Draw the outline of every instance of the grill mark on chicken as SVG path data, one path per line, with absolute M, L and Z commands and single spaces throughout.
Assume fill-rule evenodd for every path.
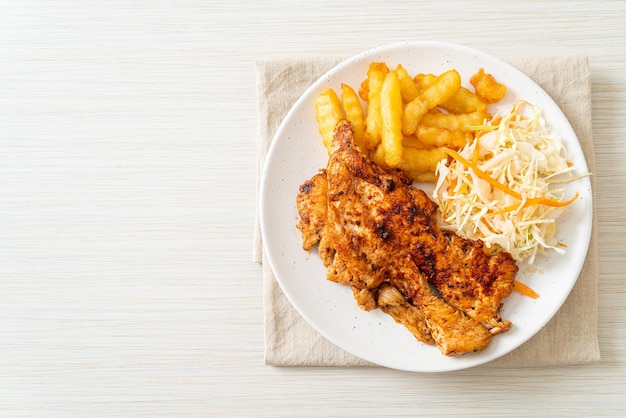
M 297 199 L 300 221 L 297 225 L 303 235 L 303 248 L 309 249 L 319 241 L 318 253 L 328 270 L 328 280 L 352 286 L 359 306 L 372 308 L 373 296 L 380 286 L 391 286 L 401 293 L 412 309 L 397 303 L 393 309 L 379 303 L 381 309 L 403 324 L 421 341 L 430 343 L 434 340 L 445 355 L 454 355 L 483 349 L 488 343 L 491 335 L 509 329 L 510 323 L 500 319 L 501 300 L 511 293 L 517 268 L 509 254 L 485 249 L 483 242 L 466 240 L 439 228 L 437 221 L 437 207 L 422 191 L 411 186 L 411 180 L 400 171 L 383 169 L 369 162 L 352 143 L 352 126 L 343 120 L 337 126 L 332 152 L 327 167 L 301 186 Z M 438 298 L 430 289 L 428 282 L 436 286 L 443 300 Z M 420 312 L 419 317 L 407 320 L 411 313 Z

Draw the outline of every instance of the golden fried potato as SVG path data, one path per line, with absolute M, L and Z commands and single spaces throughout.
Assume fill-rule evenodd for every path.
M 367 74 L 368 86 L 368 96 L 365 133 L 365 146 L 369 149 L 374 149 L 380 141 L 381 137 L 382 122 L 380 108 L 380 93 L 386 75 L 389 71 L 387 65 L 382 62 L 372 62 L 369 67 Z
M 381 143 L 386 164 L 390 167 L 396 167 L 402 160 L 402 141 L 403 137 L 402 130 L 402 115 L 403 107 L 400 84 L 397 72 L 391 70 L 385 77 L 380 94 L 380 106 L 382 126 L 381 133 Z
M 437 111 L 430 111 L 422 117 L 421 125 L 447 129 L 451 131 L 460 130 L 466 130 L 470 127 L 484 124 L 485 120 L 490 118 L 490 115 L 479 111 L 465 114 L 459 114 L 445 113 Z
M 419 149 L 410 147 L 406 147 L 403 151 L 403 155 L 404 157 L 402 162 L 398 167 L 405 172 L 424 173 L 428 172 L 431 173 L 435 173 L 435 170 L 439 161 L 447 158 L 447 155 L 442 148 Z
M 424 182 L 433 182 L 437 180 L 435 173 L 438 162 L 448 157 L 443 149 L 449 148 L 458 150 L 475 139 L 477 128 L 492 118 L 487 109 L 488 105 L 502 99 L 506 93 L 506 86 L 497 82 L 492 75 L 486 74 L 482 68 L 469 80 L 475 89 L 475 93 L 461 86 L 461 77 L 454 68 L 439 75 L 423 73 L 412 78 L 402 65 L 398 65 L 392 72 L 384 62 L 371 62 L 366 77 L 356 91 L 347 84 L 341 84 L 341 103 L 333 89 L 324 90 L 315 101 L 316 116 L 324 144 L 330 153 L 336 124 L 344 117 L 353 125 L 355 142 L 377 165 L 399 168 L 415 181 Z
M 485 73 L 483 68 L 480 68 L 478 72 L 470 77 L 470 82 L 474 87 L 478 96 L 485 102 L 489 104 L 498 102 L 506 95 L 506 86 L 497 82 L 494 77 L 490 74 Z
M 408 102 L 412 101 L 419 95 L 421 90 L 419 85 L 411 78 L 407 71 L 403 66 L 399 64 L 395 70 L 394 70 L 397 74 L 400 85 L 402 97 L 403 101 Z
M 366 102 L 369 100 L 369 81 L 366 77 L 361 83 L 359 87 L 358 94 L 361 99 Z
M 319 131 L 322 137 L 323 143 L 330 154 L 330 151 L 335 128 L 338 122 L 344 117 L 342 111 L 341 104 L 338 97 L 333 89 L 327 88 L 318 95 L 315 103 L 316 115 L 316 119 L 318 123 Z
M 417 98 L 406 105 L 403 116 L 403 132 L 408 135 L 415 133 L 422 118 L 427 112 L 449 99 L 452 95 L 458 91 L 461 86 L 461 79 L 459 73 L 455 70 L 449 70 L 438 76 L 436 82 L 423 90 Z
M 464 130 L 451 130 L 434 126 L 429 126 L 421 123 L 418 127 L 416 134 L 416 141 L 424 146 L 437 147 L 446 147 L 454 149 L 458 149 L 462 148 L 473 140 L 473 135 L 470 131 Z
M 421 141 L 420 141 L 416 135 L 413 135 L 409 136 L 404 136 L 403 139 L 402 143 L 404 147 L 410 147 L 420 149 L 428 149 L 432 147 L 431 145 L 428 145 Z
M 479 96 L 462 86 L 450 99 L 440 105 L 442 108 L 451 113 L 460 114 L 476 112 L 487 112 L 487 103 L 481 100 Z
M 487 103 L 481 100 L 481 98 L 476 94 L 464 87 L 461 87 L 451 98 L 439 105 L 442 108 L 451 113 L 455 113 L 459 114 L 464 113 L 469 113 L 477 111 L 481 111 L 486 112 L 487 108 Z M 432 85 L 436 80 L 436 76 L 432 74 L 417 74 L 414 79 L 422 88 L 426 88 Z
M 354 139 L 357 146 L 364 150 L 365 115 L 359 97 L 355 91 L 351 86 L 341 83 L 341 94 L 343 110 L 346 119 L 351 123 L 354 130 Z
M 386 167 L 387 166 L 385 160 L 385 153 L 383 149 L 382 144 L 379 144 L 374 151 L 370 154 L 371 158 L 372 161 L 376 164 L 382 167 Z
M 425 89 L 429 87 L 436 82 L 437 78 L 438 77 L 434 74 L 426 73 L 419 73 L 421 74 L 417 74 L 414 78 L 414 82 L 417 83 L 422 90 Z

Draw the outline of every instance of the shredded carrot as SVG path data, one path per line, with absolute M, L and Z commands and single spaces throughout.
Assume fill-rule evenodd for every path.
M 519 208 L 521 202 L 519 202 L 512 205 L 510 205 L 500 210 L 496 211 L 493 212 L 494 215 L 500 215 L 511 212 Z
M 463 157 L 454 150 L 447 148 L 443 148 L 443 151 L 447 154 L 467 167 L 472 169 L 477 176 L 491 184 L 495 188 L 500 190 L 518 199 L 522 200 L 523 196 L 519 193 L 511 189 L 507 186 L 499 182 L 480 169 L 477 165 Z M 574 197 L 566 201 L 557 201 L 544 198 L 527 198 L 524 207 L 532 205 L 539 204 L 554 207 L 563 207 L 568 205 L 575 201 L 580 194 L 577 192 Z
M 474 151 L 472 155 L 472 161 L 475 165 L 477 164 L 480 152 L 480 138 L 476 138 L 475 141 L 474 147 Z
M 491 225 L 484 219 L 486 218 L 481 218 L 480 220 L 493 234 L 497 234 L 497 231 L 493 229 Z
M 495 127 L 501 123 L 502 117 L 498 117 L 493 119 L 488 123 L 491 123 Z
M 537 299 L 539 296 L 537 293 L 528 286 L 516 280 L 514 282 L 514 290 L 520 293 L 533 299 Z
M 577 193 L 570 199 L 566 201 L 558 201 L 542 198 L 528 198 L 524 206 L 529 206 L 533 205 L 538 204 L 554 207 L 563 207 L 567 206 L 575 201 L 579 196 L 579 192 L 575 192 Z

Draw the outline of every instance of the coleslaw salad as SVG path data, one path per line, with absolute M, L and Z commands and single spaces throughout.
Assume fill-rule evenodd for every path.
M 555 238 L 556 221 L 569 204 L 577 200 L 578 194 L 566 199 L 562 185 L 581 177 L 573 175 L 574 165 L 568 161 L 566 150 L 560 138 L 553 135 L 542 116 L 541 108 L 524 101 L 518 101 L 508 113 L 492 119 L 484 125 L 476 127 L 475 140 L 458 151 L 444 149 L 449 158 L 440 161 L 437 167 L 438 178 L 432 196 L 440 209 L 442 227 L 454 231 L 467 238 L 483 240 L 489 246 L 496 244 L 509 252 L 517 262 L 527 261 L 532 266 L 537 256 L 551 250 L 564 254 L 566 245 Z

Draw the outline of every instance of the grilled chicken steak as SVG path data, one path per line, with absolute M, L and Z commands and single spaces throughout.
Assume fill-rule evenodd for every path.
M 437 207 L 423 191 L 412 186 L 410 179 L 401 172 L 380 167 L 370 162 L 353 142 L 353 129 L 349 122 L 341 121 L 337 126 L 327 167 L 301 185 L 297 198 L 300 220 L 297 226 L 302 232 L 304 250 L 308 250 L 318 243 L 318 252 L 328 270 L 327 279 L 352 287 L 357 302 L 363 309 L 370 310 L 379 307 L 409 329 L 417 339 L 429 344 L 435 343 L 445 355 L 455 355 L 485 349 L 493 334 L 508 330 L 511 323 L 500 318 L 501 301 L 511 293 L 518 268 L 509 253 L 487 248 L 482 242 L 465 239 L 438 227 Z

